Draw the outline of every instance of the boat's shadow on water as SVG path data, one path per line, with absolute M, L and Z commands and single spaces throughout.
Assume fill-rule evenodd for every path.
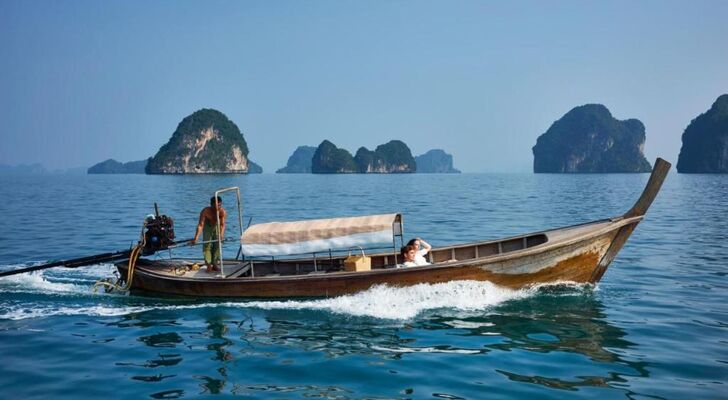
M 153 392 L 152 397 L 179 397 L 189 392 L 246 394 L 256 396 L 269 391 L 295 392 L 297 396 L 317 396 L 347 393 L 343 398 L 376 395 L 403 397 L 394 387 L 372 390 L 352 385 L 352 380 L 332 379 L 346 368 L 371 380 L 398 374 L 403 377 L 418 371 L 410 386 L 415 387 L 428 368 L 437 369 L 446 358 L 450 371 L 433 375 L 433 388 L 440 379 L 444 388 L 452 378 L 461 385 L 496 385 L 506 379 L 511 382 L 533 384 L 550 389 L 573 391 L 588 387 L 617 390 L 629 395 L 629 379 L 650 376 L 646 363 L 630 358 L 628 350 L 636 345 L 625 339 L 624 330 L 608 322 L 601 302 L 591 288 L 541 288 L 535 296 L 508 301 L 483 310 L 432 309 L 408 321 L 390 321 L 367 317 L 348 317 L 326 311 L 298 309 L 262 309 L 239 307 L 214 307 L 172 312 L 151 311 L 123 316 L 108 324 L 119 329 L 135 328 L 135 342 L 144 344 L 148 350 L 135 351 L 137 359 L 116 362 L 117 367 L 124 369 L 126 377 L 138 382 L 164 382 L 168 390 Z M 464 388 L 461 396 L 474 397 Z M 191 381 L 196 382 L 197 390 L 189 386 Z M 478 379 L 468 378 L 475 371 Z M 560 366 L 550 371 L 549 364 Z

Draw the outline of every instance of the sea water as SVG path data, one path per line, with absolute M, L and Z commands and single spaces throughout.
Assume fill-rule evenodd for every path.
M 566 284 L 511 290 L 485 282 L 457 282 L 401 288 L 378 286 L 357 294 L 326 299 L 258 301 L 153 298 L 92 292 L 93 282 L 114 276 L 114 268 L 108 264 L 71 269 L 54 269 L 0 279 L 0 398 L 187 398 L 196 397 L 376 399 L 589 398 L 728 398 L 728 175 L 679 175 L 672 172 L 649 212 L 597 286 Z M 178 239 L 193 236 L 199 213 L 216 189 L 239 185 L 242 193 L 243 225 L 272 221 L 403 212 L 406 238 L 420 236 L 435 246 L 503 237 L 620 215 L 637 199 L 649 176 L 644 174 L 535 175 L 531 174 L 389 175 L 260 175 L 242 176 L 169 176 L 113 175 L 0 177 L 0 270 L 14 269 L 59 259 L 126 249 L 138 239 L 143 219 L 157 202 L 162 213 L 173 216 Z M 229 212 L 228 237 L 240 230 L 234 196 L 226 195 L 222 201 Z M 179 255 L 198 256 L 199 248 L 178 250 Z M 225 256 L 235 256 L 235 246 L 229 247 Z

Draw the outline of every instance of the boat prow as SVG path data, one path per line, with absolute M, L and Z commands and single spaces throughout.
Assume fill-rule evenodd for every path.
M 428 254 L 430 265 L 398 269 L 396 253 L 382 252 L 368 255 L 370 268 L 363 271 L 347 271 L 344 267 L 349 254 L 328 253 L 326 257 L 302 257 L 224 260 L 226 274 L 214 275 L 201 271 L 185 270 L 194 261 L 177 259 L 159 261 L 140 259 L 133 274 L 132 289 L 152 294 L 204 297 L 279 298 L 339 296 L 365 290 L 375 285 L 407 286 L 423 283 L 438 283 L 459 280 L 489 281 L 495 284 L 512 288 L 521 288 L 533 285 L 562 282 L 595 283 L 600 280 L 654 200 L 671 166 L 667 161 L 658 158 L 643 193 L 632 208 L 622 216 L 571 226 L 501 239 L 434 248 Z M 128 262 L 116 264 L 123 277 L 127 274 Z

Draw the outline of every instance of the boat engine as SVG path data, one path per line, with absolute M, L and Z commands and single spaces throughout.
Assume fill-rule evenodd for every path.
M 145 255 L 149 255 L 153 254 L 157 251 L 165 249 L 174 244 L 175 237 L 173 220 L 171 217 L 164 215 L 159 215 L 157 211 L 157 215 L 149 215 L 145 220 L 145 230 L 144 234 L 145 242 L 143 253 Z

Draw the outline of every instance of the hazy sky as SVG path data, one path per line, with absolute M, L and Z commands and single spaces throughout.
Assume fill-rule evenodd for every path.
M 360 145 L 371 149 L 394 138 L 406 141 L 415 155 L 436 147 L 455 155 L 455 166 L 465 171 L 531 171 L 535 139 L 572 107 L 588 103 L 603 103 L 617 119 L 639 118 L 647 128 L 646 156 L 651 162 L 658 155 L 676 162 L 684 127 L 728 90 L 728 1 L 415 1 L 0 1 L 0 164 L 41 163 L 50 168 L 89 166 L 109 158 L 125 162 L 151 157 L 170 137 L 181 119 L 198 109 L 211 107 L 222 111 L 242 129 L 253 159 L 269 173 L 282 166 L 297 145 L 317 145 L 325 138 L 354 153 Z

